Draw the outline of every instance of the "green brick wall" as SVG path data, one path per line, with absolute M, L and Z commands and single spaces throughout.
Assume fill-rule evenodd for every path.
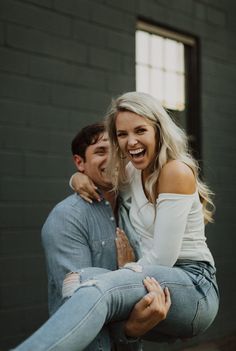
M 141 17 L 149 21 L 197 36 L 200 43 L 202 147 L 202 154 L 205 176 L 216 194 L 217 211 L 215 224 L 207 227 L 208 241 L 216 259 L 221 296 L 221 308 L 214 325 L 200 338 L 192 343 L 232 334 L 236 329 L 235 315 L 236 311 L 235 292 L 236 263 L 234 250 L 236 226 L 235 222 L 236 170 L 234 163 L 236 148 L 235 138 L 236 126 L 235 118 L 236 102 L 235 96 L 236 76 L 236 26 L 235 18 L 236 6 L 234 0 L 76 0 L 0 0 L 0 154 L 1 160 L 0 181 L 0 321 L 0 350 L 6 350 L 21 341 L 47 319 L 47 289 L 44 259 L 40 241 L 40 229 L 50 209 L 70 192 L 68 188 L 68 179 L 73 169 L 70 152 L 70 142 L 76 131 L 84 125 L 101 119 L 112 97 L 125 91 L 135 90 L 135 28 L 137 19 Z M 178 343 L 174 345 L 160 345 L 158 350 L 181 350 L 189 344 Z M 145 345 L 147 350 L 156 350 L 156 346 L 150 343 Z

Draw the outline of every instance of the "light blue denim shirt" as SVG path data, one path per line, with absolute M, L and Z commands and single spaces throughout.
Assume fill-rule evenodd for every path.
M 42 229 L 42 240 L 46 258 L 48 274 L 48 288 L 49 310 L 50 314 L 54 313 L 62 303 L 62 286 L 65 275 L 69 272 L 78 270 L 84 267 L 99 267 L 113 270 L 117 268 L 117 263 L 115 245 L 115 231 L 116 225 L 110 204 L 104 201 L 97 203 L 90 204 L 85 202 L 79 195 L 73 194 L 55 206 L 49 215 Z

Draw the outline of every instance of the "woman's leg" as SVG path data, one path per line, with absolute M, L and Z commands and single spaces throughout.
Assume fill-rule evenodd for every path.
M 71 298 L 67 300 L 49 320 L 28 339 L 13 350 L 22 351 L 30 351 L 34 350 L 41 351 L 63 350 L 70 351 L 80 351 L 90 344 L 106 322 L 113 320 L 123 319 L 127 318 L 134 304 L 145 295 L 146 291 L 142 282 L 143 278 L 143 274 L 139 273 L 138 275 L 129 270 L 120 270 L 103 274 L 97 276 L 80 285 Z M 86 273 L 86 267 L 83 272 Z
M 143 337 L 146 340 L 161 342 L 169 342 L 177 338 L 190 338 L 204 332 L 212 323 L 217 313 L 219 305 L 219 296 L 215 276 L 215 269 L 207 263 L 201 262 L 192 262 L 188 260 L 186 261 L 178 261 L 173 268 L 163 267 L 158 268 L 149 266 L 148 269 L 149 274 L 153 275 L 160 283 L 163 287 L 167 285 L 170 291 L 172 304 L 166 319 L 159 324 Z
M 204 300 L 201 310 L 204 314 L 204 308 L 208 303 L 206 293 L 210 288 L 212 284 L 207 281 L 202 285 L 197 283 L 197 279 L 204 280 L 199 271 L 200 278 L 193 273 L 189 274 L 184 271 L 181 267 L 170 268 L 162 266 L 147 266 L 142 268 L 142 272 L 135 271 L 134 269 L 121 269 L 117 271 L 102 274 L 82 284 L 70 299 L 30 338 L 16 349 L 18 351 L 30 351 L 34 349 L 45 351 L 60 350 L 76 351 L 83 350 L 93 339 L 98 333 L 106 322 L 122 319 L 126 319 L 131 311 L 134 304 L 144 296 L 146 292 L 142 282 L 146 276 L 153 276 L 159 281 L 162 286 L 168 286 L 171 294 L 172 304 L 171 308 L 166 320 L 156 327 L 162 333 L 174 336 L 193 336 L 193 325 L 194 318 L 197 313 L 200 300 Z

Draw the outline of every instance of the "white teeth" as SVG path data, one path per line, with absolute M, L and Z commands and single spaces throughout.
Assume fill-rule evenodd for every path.
M 142 148 L 138 148 L 140 149 L 133 150 L 129 150 L 129 153 L 133 155 L 133 154 L 137 154 L 145 150 Z

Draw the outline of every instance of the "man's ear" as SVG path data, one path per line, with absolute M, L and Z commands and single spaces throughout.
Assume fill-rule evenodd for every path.
M 83 158 L 80 156 L 76 154 L 74 155 L 73 156 L 74 163 L 79 172 L 82 172 L 83 173 L 85 169 L 85 165 L 84 167 L 85 162 Z

